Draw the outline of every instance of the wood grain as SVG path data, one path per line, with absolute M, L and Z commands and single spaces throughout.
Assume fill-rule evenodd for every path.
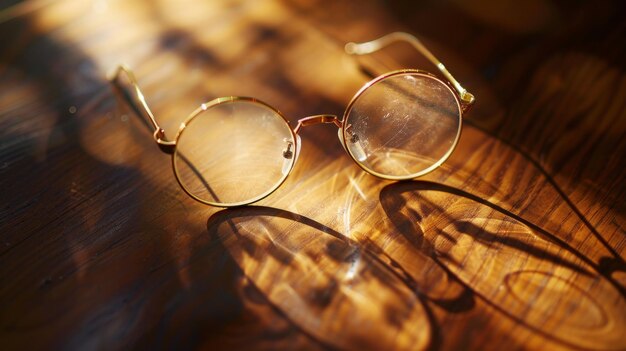
M 0 340 L 1 349 L 413 349 L 569 349 L 626 350 L 626 91 L 623 5 L 618 2 L 580 3 L 540 0 L 524 2 L 296 1 L 66 1 L 23 2 L 0 26 Z M 459 144 L 451 158 L 435 172 L 411 182 L 386 182 L 362 172 L 343 151 L 333 126 L 312 126 L 302 130 L 303 150 L 291 175 L 278 191 L 254 206 L 225 210 L 203 206 L 185 195 L 173 178 L 169 158 L 155 146 L 149 130 L 125 97 L 114 91 L 104 77 L 122 61 L 134 68 L 151 107 L 170 137 L 187 114 L 207 100 L 228 95 L 254 96 L 279 108 L 292 123 L 304 116 L 323 113 L 341 114 L 355 92 L 374 75 L 396 68 L 412 67 L 436 71 L 408 47 L 398 45 L 364 59 L 343 54 L 344 42 L 369 40 L 397 29 L 418 34 L 479 101 L 466 118 Z

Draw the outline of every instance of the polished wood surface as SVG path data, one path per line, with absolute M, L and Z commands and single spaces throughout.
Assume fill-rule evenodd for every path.
M 0 29 L 0 350 L 44 349 L 424 349 L 569 349 L 626 350 L 626 24 L 622 2 L 506 1 L 258 1 L 40 1 L 4 2 Z M 225 210 L 198 204 L 180 189 L 171 171 L 170 158 L 155 145 L 149 129 L 126 98 L 109 85 L 105 75 L 120 62 L 132 66 L 152 108 L 170 137 L 186 115 L 206 100 L 229 95 L 254 96 L 279 108 L 292 123 L 305 116 L 324 113 L 341 115 L 354 93 L 374 75 L 402 67 L 437 71 L 406 45 L 399 44 L 369 57 L 355 58 L 342 52 L 345 42 L 369 40 L 399 29 L 418 35 L 478 100 L 465 119 L 460 143 L 451 158 L 435 172 L 411 182 L 386 182 L 365 173 L 344 153 L 332 124 L 302 128 L 303 149 L 294 170 L 280 190 L 253 206 Z

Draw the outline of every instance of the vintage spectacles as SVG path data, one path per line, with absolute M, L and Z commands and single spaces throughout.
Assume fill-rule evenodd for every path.
M 349 54 L 360 55 L 372 53 L 398 41 L 408 42 L 438 68 L 445 81 L 430 73 L 414 69 L 397 70 L 379 76 L 364 85 L 350 101 L 341 120 L 335 115 L 316 115 L 299 119 L 293 130 L 287 120 L 276 108 L 254 98 L 233 96 L 218 98 L 203 104 L 189 115 L 181 125 L 174 139 L 166 139 L 164 130 L 160 127 L 148 105 L 132 71 L 124 65 L 118 66 L 110 80 L 119 87 L 119 76 L 123 71 L 134 88 L 136 96 L 154 128 L 153 137 L 162 150 L 172 155 L 172 165 L 177 180 L 185 192 L 193 198 L 205 204 L 222 207 L 246 205 L 263 199 L 277 189 L 285 180 L 293 168 L 300 151 L 300 130 L 306 126 L 322 123 L 331 123 L 338 127 L 339 140 L 348 154 L 362 169 L 380 178 L 394 180 L 412 179 L 430 172 L 442 164 L 454 150 L 460 135 L 463 115 L 474 102 L 474 97 L 455 80 L 445 67 L 416 37 L 406 33 L 396 32 L 369 42 L 346 44 L 345 51 Z

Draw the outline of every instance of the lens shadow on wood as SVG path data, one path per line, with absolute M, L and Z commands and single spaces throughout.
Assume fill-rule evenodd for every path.
M 548 338 L 571 346 L 604 350 L 626 348 L 626 338 L 623 333 L 626 322 L 626 302 L 617 286 L 600 273 L 596 265 L 567 244 L 558 233 L 549 233 L 518 216 L 492 203 L 455 188 L 424 181 L 413 181 L 390 184 L 381 191 L 380 200 L 385 213 L 397 230 L 405 236 L 410 243 L 417 245 L 483 299 L 498 310 Z
M 282 210 L 265 207 L 247 207 L 220 211 L 208 219 L 208 235 L 217 236 L 246 276 L 267 299 L 305 332 L 330 346 L 342 348 L 373 349 L 424 349 L 429 346 L 433 327 L 430 314 L 421 299 L 399 275 L 372 252 L 334 230 L 306 217 Z

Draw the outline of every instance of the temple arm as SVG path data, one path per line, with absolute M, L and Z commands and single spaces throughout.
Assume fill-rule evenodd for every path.
M 165 140 L 165 132 L 158 124 L 152 112 L 148 106 L 144 96 L 131 69 L 124 65 L 118 65 L 116 69 L 109 75 L 109 79 L 111 82 L 119 87 L 119 78 L 122 72 L 124 73 L 133 87 L 138 101 L 139 101 L 144 112 L 149 118 L 149 120 L 154 128 L 153 137 L 159 146 L 174 146 L 176 142 Z
M 474 96 L 465 89 L 461 85 L 450 73 L 442 63 L 413 35 L 402 32 L 394 32 L 372 41 L 361 43 L 356 43 L 350 42 L 345 45 L 345 50 L 348 54 L 359 55 L 369 54 L 377 51 L 395 42 L 402 41 L 409 43 L 439 69 L 443 75 L 453 86 L 458 93 L 462 101 L 466 104 L 471 105 L 474 101 Z

